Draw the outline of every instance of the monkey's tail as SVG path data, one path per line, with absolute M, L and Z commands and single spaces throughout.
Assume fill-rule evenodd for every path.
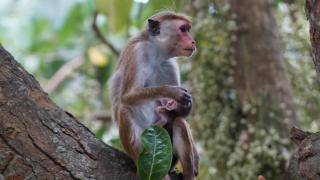
M 110 79 L 108 83 L 109 91 L 109 96 L 111 100 L 112 110 L 112 120 L 117 123 L 117 116 L 120 104 L 120 100 L 121 84 L 120 84 L 121 82 L 120 77 L 115 74 L 110 78 Z

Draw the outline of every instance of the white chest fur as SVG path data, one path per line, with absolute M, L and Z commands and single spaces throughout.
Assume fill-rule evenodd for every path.
M 179 86 L 180 84 L 180 74 L 177 62 L 174 58 L 170 59 L 162 56 L 159 56 L 157 52 L 146 53 L 142 53 L 137 55 L 138 66 L 137 67 L 137 77 L 136 82 L 140 84 L 140 86 L 147 87 L 155 87 L 164 85 L 168 85 Z M 148 127 L 152 124 L 159 118 L 155 111 L 155 107 L 159 106 L 159 100 L 149 101 L 144 104 L 133 107 L 133 115 L 137 123 L 139 123 L 140 127 Z

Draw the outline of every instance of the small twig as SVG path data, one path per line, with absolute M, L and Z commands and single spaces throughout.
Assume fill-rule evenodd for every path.
M 110 122 L 112 121 L 111 114 L 108 112 L 97 112 L 91 115 L 93 119 L 98 120 L 104 122 Z
M 83 63 L 83 57 L 79 56 L 72 59 L 61 67 L 51 78 L 48 83 L 44 86 L 44 90 L 48 93 L 51 93 L 56 90 L 59 85 L 74 71 L 80 67 Z
M 117 56 L 121 55 L 120 54 L 118 50 L 103 36 L 100 30 L 97 25 L 97 19 L 98 13 L 96 10 L 93 15 L 93 17 L 92 28 L 96 35 L 105 45 L 109 47 L 112 52 Z

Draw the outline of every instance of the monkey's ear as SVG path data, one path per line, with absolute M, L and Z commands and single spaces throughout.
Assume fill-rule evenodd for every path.
M 152 19 L 148 19 L 148 31 L 150 35 L 155 36 L 160 34 L 160 22 Z

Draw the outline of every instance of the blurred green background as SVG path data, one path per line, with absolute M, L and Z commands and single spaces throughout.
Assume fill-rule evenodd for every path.
M 286 91 L 281 91 L 294 107 L 294 112 L 287 113 L 286 104 L 282 99 L 272 98 L 274 91 L 249 89 L 254 95 L 241 96 L 241 83 L 247 84 L 251 78 L 242 78 L 242 73 L 246 76 L 256 76 L 255 72 L 237 71 L 237 47 L 234 43 L 243 38 L 238 26 L 247 22 L 234 21 L 238 17 L 237 8 L 251 8 L 246 3 L 242 5 L 234 0 L 113 0 L 0 0 L 0 42 L 29 72 L 33 74 L 54 101 L 61 107 L 74 115 L 107 143 L 121 149 L 117 133 L 117 129 L 110 119 L 110 105 L 108 94 L 107 83 L 120 52 L 127 39 L 137 34 L 149 16 L 162 10 L 170 10 L 187 13 L 193 18 L 193 33 L 197 41 L 198 51 L 192 58 L 182 58 L 179 62 L 181 66 L 182 84 L 190 90 L 194 100 L 194 108 L 189 120 L 201 155 L 200 180 L 222 179 L 229 180 L 255 179 L 260 173 L 269 179 L 283 179 L 290 155 L 294 152 L 294 147 L 290 141 L 288 131 L 293 113 L 302 129 L 315 132 L 319 130 L 320 99 L 315 70 L 311 56 L 307 21 L 304 12 L 304 0 L 282 0 L 264 1 L 278 24 L 271 28 L 279 35 L 280 49 L 274 48 L 280 54 L 283 68 L 264 72 L 273 75 L 273 80 L 283 82 L 282 72 L 285 76 Z M 108 43 L 103 43 L 92 26 L 94 23 Z M 268 87 L 273 86 L 277 88 L 277 83 L 267 83 Z M 248 43 L 255 43 L 254 39 Z M 273 47 L 272 43 L 267 45 Z

